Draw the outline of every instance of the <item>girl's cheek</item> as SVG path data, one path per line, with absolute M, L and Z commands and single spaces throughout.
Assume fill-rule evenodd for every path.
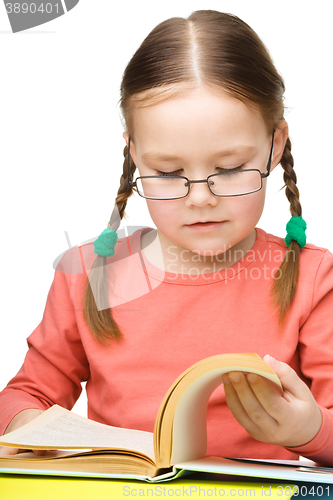
M 172 219 L 176 217 L 179 219 L 181 212 L 181 207 L 178 202 L 179 201 L 174 200 L 170 200 L 166 201 L 160 200 L 152 201 L 154 200 L 146 200 L 147 202 L 148 209 L 153 220 L 155 219 L 165 221 L 167 217 L 172 218 Z
M 251 194 L 236 198 L 229 198 L 235 202 L 229 206 L 230 213 L 237 217 L 241 216 L 246 218 L 259 217 L 261 216 L 264 207 L 265 197 L 265 193 L 262 189 L 256 193 Z

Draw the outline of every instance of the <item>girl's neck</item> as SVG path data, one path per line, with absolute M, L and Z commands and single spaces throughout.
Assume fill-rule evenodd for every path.
M 207 274 L 220 271 L 233 265 L 243 258 L 247 252 L 251 250 L 256 241 L 256 231 L 254 228 L 249 235 L 240 242 L 225 252 L 221 253 L 217 256 L 202 256 L 176 245 L 172 245 L 172 254 L 170 251 L 170 241 L 162 234 L 157 230 L 150 231 L 145 233 L 141 236 L 141 248 L 144 256 L 151 264 L 165 272 L 188 274 Z

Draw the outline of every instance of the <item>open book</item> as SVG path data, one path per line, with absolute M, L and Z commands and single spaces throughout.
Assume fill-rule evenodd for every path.
M 150 480 L 176 476 L 179 464 L 205 460 L 207 445 L 206 416 L 208 401 L 212 393 L 222 382 L 222 374 L 232 371 L 252 372 L 265 377 L 278 391 L 282 390 L 281 384 L 275 372 L 255 353 L 243 354 L 221 354 L 204 359 L 193 365 L 180 375 L 170 388 L 165 396 L 158 412 L 153 433 L 104 425 L 77 415 L 59 406 L 54 405 L 35 419 L 17 430 L 0 437 L 0 446 L 8 446 L 27 450 L 38 449 L 52 450 L 40 458 L 30 451 L 12 456 L 0 456 L 0 471 L 17 471 L 21 472 L 81 475 L 115 476 L 146 478 Z

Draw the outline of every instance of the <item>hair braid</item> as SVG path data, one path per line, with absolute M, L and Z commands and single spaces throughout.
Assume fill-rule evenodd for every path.
M 128 198 L 133 194 L 133 190 L 128 181 L 128 146 L 125 146 L 123 152 L 124 159 L 123 166 L 123 172 L 120 178 L 120 184 L 115 201 L 115 206 L 111 215 L 108 225 L 111 229 L 117 230 L 123 217 L 126 217 L 125 210 L 127 203 Z M 130 168 L 131 178 L 133 178 L 134 173 L 136 169 L 136 166 L 132 159 L 130 155 Z
M 299 199 L 299 191 L 296 185 L 297 181 L 296 174 L 294 168 L 294 162 L 293 157 L 291 153 L 291 143 L 290 138 L 288 138 L 284 150 L 283 155 L 281 159 L 281 164 L 284 170 L 284 174 L 283 176 L 285 184 L 286 190 L 286 195 L 290 204 L 290 211 L 292 216 L 302 216 L 302 208 Z
M 85 291 L 83 305 L 84 317 L 95 338 L 105 344 L 111 339 L 122 339 L 122 334 L 116 322 L 112 316 L 110 307 L 107 307 L 108 303 L 108 297 L 106 281 L 106 257 L 101 256 L 97 256 L 90 271 Z M 109 221 L 108 227 L 116 231 L 119 227 L 122 218 L 125 217 L 125 210 L 128 198 L 132 195 L 133 191 L 128 182 L 128 164 L 127 155 L 128 147 L 126 146 L 123 151 L 124 157 L 123 172 L 120 178 L 120 186 L 118 190 L 114 208 Z M 130 165 L 131 175 L 133 176 L 136 166 L 130 156 Z M 97 304 L 106 306 L 98 311 Z
M 286 255 L 275 276 L 275 282 L 273 286 L 273 290 L 275 297 L 274 303 L 280 304 L 280 325 L 283 321 L 286 313 L 295 295 L 297 286 L 299 273 L 300 247 L 296 241 L 292 240 L 289 245 Z M 291 141 L 288 137 L 280 163 L 284 170 L 285 193 L 290 205 L 290 212 L 292 216 L 302 216 L 302 209 L 299 198 L 299 191 L 296 185 L 297 179 L 294 169 L 294 161 L 291 152 Z

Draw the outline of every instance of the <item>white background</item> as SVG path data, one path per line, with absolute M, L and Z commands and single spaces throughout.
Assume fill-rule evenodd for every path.
M 202 1 L 190 0 L 160 2 L 140 1 L 81 0 L 73 10 L 58 19 L 25 32 L 12 34 L 4 5 L 0 2 L 0 51 L 1 73 L 0 83 L 1 193 L 1 309 L 0 390 L 20 368 L 27 348 L 25 339 L 41 321 L 47 295 L 53 276 L 53 260 L 68 247 L 64 231 L 68 232 L 72 246 L 97 236 L 106 227 L 119 184 L 123 160 L 123 130 L 118 111 L 119 87 L 123 71 L 129 59 L 152 28 L 161 21 L 174 16 L 186 17 L 194 10 L 213 9 L 236 14 L 253 27 L 267 46 L 277 67 L 285 80 L 287 113 L 304 218 L 308 222 L 307 241 L 333 250 L 332 211 L 332 66 L 332 26 L 333 2 L 326 0 L 317 1 L 281 0 L 274 2 L 263 0 Z M 290 219 L 289 204 L 282 190 L 282 170 L 279 166 L 269 178 L 265 211 L 259 224 L 266 231 L 285 237 L 285 223 Z M 133 196 L 128 205 L 128 224 L 153 226 L 143 199 Z M 85 415 L 85 400 L 81 397 L 75 411 Z

